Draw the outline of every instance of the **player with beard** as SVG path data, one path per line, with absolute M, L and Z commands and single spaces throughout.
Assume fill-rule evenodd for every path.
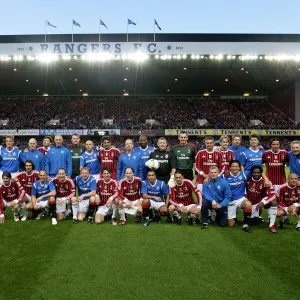
M 102 170 L 106 167 L 110 169 L 111 171 L 111 178 L 115 180 L 116 180 L 117 172 L 118 159 L 120 155 L 120 150 L 112 146 L 112 139 L 108 136 L 104 136 L 102 139 L 102 144 L 103 148 L 99 150 L 99 158 L 101 163 L 101 167 L 100 178 L 102 175 Z
M 272 183 L 274 187 L 275 192 L 277 193 L 279 188 L 282 184 L 286 183 L 286 180 L 285 165 L 287 165 L 289 160 L 288 152 L 284 150 L 280 149 L 280 147 L 281 143 L 279 139 L 275 138 L 270 141 L 269 146 L 270 144 L 270 149 L 265 151 L 262 158 L 263 164 L 265 164 L 266 168 L 266 175 L 268 178 Z

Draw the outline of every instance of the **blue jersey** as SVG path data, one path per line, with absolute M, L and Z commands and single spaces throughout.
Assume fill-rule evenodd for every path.
M 100 162 L 98 156 L 98 152 L 95 150 L 93 150 L 92 153 L 89 153 L 85 152 L 81 154 L 80 159 L 80 167 L 88 167 L 90 170 L 90 174 L 93 175 L 99 175 L 100 173 Z
M 243 146 L 239 146 L 237 147 L 233 145 L 231 145 L 227 148 L 233 151 L 234 153 L 234 159 L 240 161 L 241 161 L 241 154 L 247 150 L 247 148 Z
M 300 180 L 300 155 L 293 155 L 295 154 L 291 151 L 289 151 L 288 154 L 289 159 L 289 163 L 290 173 L 294 173 L 298 175 L 298 179 Z
M 133 152 L 135 153 L 140 160 L 141 167 L 142 171 L 142 175 L 141 179 L 144 180 L 147 178 L 147 172 L 148 168 L 145 166 L 145 162 L 148 161 L 151 153 L 154 148 L 155 147 L 149 146 L 147 146 L 146 149 L 142 149 L 141 147 L 135 148 Z
M 2 155 L 1 171 L 7 171 L 11 173 L 14 173 L 19 171 L 19 164 L 21 161 L 21 156 L 20 158 L 21 151 L 17 148 L 15 147 L 11 150 L 10 151 L 3 147 L 1 147 L 0 152 L 1 157 Z
M 35 166 L 34 170 L 35 170 L 39 171 L 44 169 L 45 167 L 45 156 L 38 150 L 33 150 L 35 151 L 28 150 L 28 152 L 22 152 L 20 156 L 23 164 L 25 164 L 26 159 L 27 160 L 32 160 Z
M 130 154 L 129 154 L 125 152 L 125 153 L 119 156 L 118 160 L 117 177 L 117 181 L 118 181 L 125 177 L 125 169 L 128 167 L 132 167 L 134 170 L 134 176 L 141 178 L 143 176 L 142 172 L 143 170 L 139 159 L 135 152 L 133 152 Z
M 240 159 L 241 164 L 243 165 L 246 171 L 251 171 L 251 168 L 254 166 L 262 166 L 262 158 L 264 151 L 264 150 L 259 149 L 255 151 L 250 148 L 249 147 L 246 151 L 241 154 Z
M 141 192 L 142 194 L 146 194 L 150 196 L 160 197 L 163 201 L 164 200 L 164 196 L 167 196 L 169 193 L 169 188 L 164 181 L 158 180 L 157 179 L 154 185 L 153 185 L 147 180 L 146 180 L 142 182 Z M 151 199 L 155 201 L 157 200 Z
M 77 176 L 74 181 L 76 186 L 77 187 L 79 196 L 89 193 L 92 191 L 96 191 L 96 181 L 94 177 L 93 176 L 89 176 L 87 180 L 85 182 L 81 176 Z M 88 201 L 89 197 L 87 197 L 83 199 Z
M 230 171 L 230 175 L 226 178 L 223 174 L 223 177 L 228 183 L 230 187 L 232 194 L 232 200 L 237 200 L 245 197 L 246 187 L 247 181 L 247 177 L 245 173 L 243 172 L 239 172 L 238 175 L 234 176 Z
M 44 195 L 56 190 L 52 180 L 48 180 L 43 184 L 42 185 L 40 180 L 37 180 L 32 186 L 32 190 L 31 194 L 38 198 Z M 48 199 L 48 197 L 46 197 L 41 200 L 42 201 L 47 201 Z

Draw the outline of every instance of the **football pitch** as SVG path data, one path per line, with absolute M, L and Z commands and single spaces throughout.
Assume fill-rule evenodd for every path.
M 253 226 L 253 234 L 242 232 L 240 224 L 233 228 L 220 228 L 211 226 L 208 230 L 202 231 L 200 226 L 187 226 L 184 221 L 181 226 L 164 223 L 160 224 L 154 223 L 147 227 L 142 224 L 134 224 L 131 218 L 125 227 L 113 226 L 108 222 L 100 225 L 90 225 L 85 222 L 73 226 L 72 220 L 66 220 L 53 227 L 49 218 L 15 223 L 10 214 L 4 225 L 0 226 L 0 244 L 1 256 L 0 260 L 1 280 L 0 299 L 155 299 L 299 299 L 298 286 L 299 266 L 300 262 L 299 247 L 300 233 L 296 231 L 294 225 L 288 225 L 277 235 L 270 233 L 266 224 Z

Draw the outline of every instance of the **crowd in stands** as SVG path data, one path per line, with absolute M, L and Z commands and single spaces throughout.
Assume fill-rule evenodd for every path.
M 16 99 L 0 98 L 0 120 L 9 119 L 9 124 L 0 126 L 1 129 L 32 129 L 45 128 L 80 129 L 105 128 L 136 129 L 199 128 L 227 128 L 288 129 L 300 128 L 295 123 L 265 100 L 223 100 L 215 98 L 188 98 L 184 97 L 156 98 L 137 97 L 133 98 L 126 97 L 101 99 L 85 98 L 70 98 L 47 97 L 36 99 Z M 59 119 L 59 124 L 55 126 L 47 123 L 52 119 Z M 249 124 L 252 119 L 259 120 L 264 124 L 256 125 Z M 202 125 L 197 123 L 197 119 L 206 119 L 208 124 Z M 146 124 L 146 119 L 155 119 L 158 124 Z M 113 119 L 112 124 L 103 124 L 102 119 Z

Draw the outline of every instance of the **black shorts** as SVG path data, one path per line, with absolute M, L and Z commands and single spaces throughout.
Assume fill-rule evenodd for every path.
M 194 179 L 193 170 L 183 169 L 178 169 L 179 172 L 180 170 L 183 174 L 185 179 L 191 180 L 192 181 Z

